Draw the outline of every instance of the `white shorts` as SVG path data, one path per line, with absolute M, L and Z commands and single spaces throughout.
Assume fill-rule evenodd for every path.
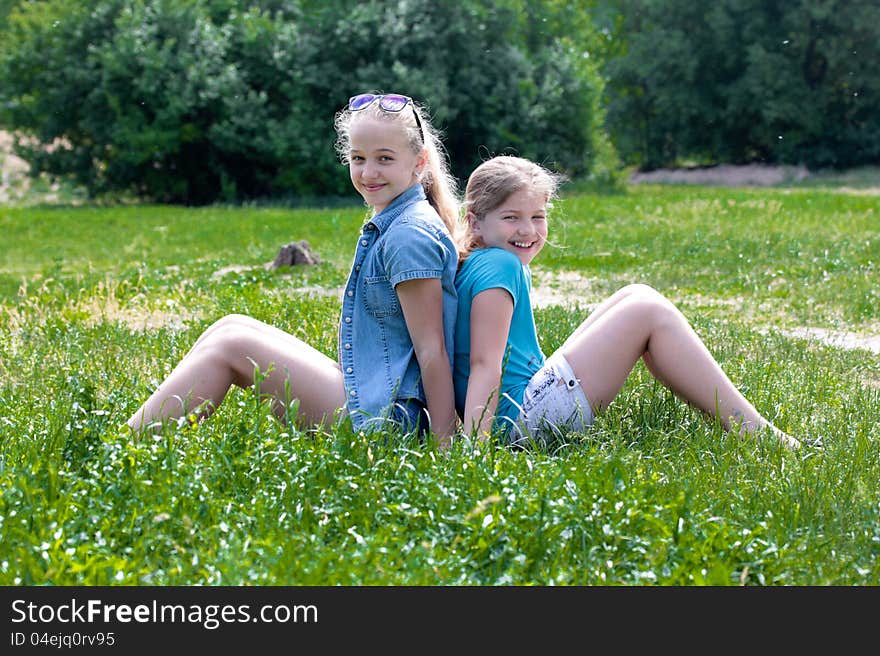
M 591 406 L 569 363 L 560 351 L 557 351 L 546 360 L 544 365 L 531 379 L 525 390 L 520 414 L 517 423 L 511 426 L 508 436 L 510 444 L 525 444 L 534 440 L 541 444 L 545 444 L 553 438 L 563 437 L 568 432 L 584 432 L 592 425 L 594 416 Z

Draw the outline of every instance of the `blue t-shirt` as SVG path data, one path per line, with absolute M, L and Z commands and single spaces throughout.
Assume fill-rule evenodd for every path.
M 530 299 L 531 275 L 528 266 L 523 265 L 516 255 L 500 248 L 489 248 L 475 251 L 461 264 L 455 283 L 458 296 L 458 304 L 455 331 L 453 377 L 456 407 L 463 417 L 469 375 L 471 310 L 473 299 L 480 293 L 489 289 L 498 288 L 506 290 L 512 298 L 514 306 L 502 368 L 501 394 L 496 412 L 495 426 L 504 432 L 518 419 L 525 389 L 533 375 L 543 366 L 545 358 L 539 346 Z
M 338 337 L 338 356 L 344 379 L 348 410 L 354 427 L 369 432 L 382 429 L 386 417 L 392 414 L 394 401 L 413 399 L 426 403 L 420 370 L 410 335 L 395 288 L 399 283 L 414 279 L 439 278 L 442 286 L 442 312 L 444 336 L 450 359 L 456 308 L 454 281 L 458 260 L 454 242 L 443 221 L 426 199 L 422 186 L 417 183 L 401 194 L 381 212 L 366 222 L 359 237 L 351 270 L 344 290 Z

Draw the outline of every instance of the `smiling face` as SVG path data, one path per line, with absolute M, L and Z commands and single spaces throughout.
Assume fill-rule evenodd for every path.
M 536 257 L 543 247 L 547 237 L 547 199 L 544 194 L 529 188 L 523 188 L 511 194 L 497 207 L 487 212 L 481 219 L 469 211 L 468 218 L 472 233 L 484 247 L 497 247 L 516 254 L 524 265 L 528 265 Z
M 350 133 L 349 169 L 351 181 L 356 189 L 377 214 L 387 207 L 394 199 L 417 181 L 419 172 L 424 165 L 424 155 L 414 152 L 407 133 L 398 123 L 371 117 L 366 117 L 351 121 Z

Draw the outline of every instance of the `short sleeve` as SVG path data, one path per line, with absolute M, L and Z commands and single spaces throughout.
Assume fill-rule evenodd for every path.
M 394 286 L 407 280 L 427 278 L 442 278 L 450 258 L 454 255 L 433 230 L 414 222 L 405 222 L 394 226 L 387 234 L 383 245 L 384 265 L 389 282 Z
M 478 260 L 474 262 L 473 275 L 473 284 L 471 290 L 472 297 L 486 290 L 496 288 L 506 289 L 511 296 L 515 306 L 527 291 L 522 264 L 517 256 L 502 249 L 492 248 L 485 251 L 478 251 L 481 255 Z

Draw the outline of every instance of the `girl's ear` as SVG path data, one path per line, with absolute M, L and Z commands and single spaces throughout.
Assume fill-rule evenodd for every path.
M 416 163 L 416 172 L 419 177 L 423 175 L 428 164 L 428 152 L 426 148 L 422 148 Z
M 480 227 L 481 223 L 477 217 L 474 212 L 469 210 L 466 214 L 466 220 L 469 228 L 473 235 L 480 235 Z

